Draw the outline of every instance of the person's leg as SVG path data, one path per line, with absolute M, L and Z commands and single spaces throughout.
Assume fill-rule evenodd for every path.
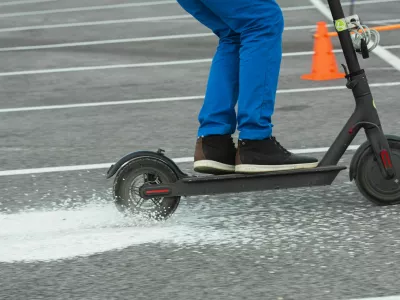
M 219 39 L 219 43 L 211 65 L 207 85 L 204 102 L 199 115 L 199 125 L 198 136 L 233 134 L 236 129 L 236 119 L 235 106 L 237 102 L 238 95 L 239 73 L 239 58 L 240 36 L 234 31 L 199 0 L 177 0 L 178 3 L 190 14 L 201 23 L 212 31 Z
M 271 121 L 274 110 L 276 92 L 278 84 L 282 54 L 282 36 L 284 25 L 283 14 L 275 0 L 201 0 L 206 6 L 231 27 L 234 31 L 239 33 L 241 37 L 239 85 L 238 110 L 239 150 L 238 149 L 236 172 L 255 172 L 310 167 L 316 167 L 317 161 L 313 158 L 295 156 L 285 150 L 272 136 L 272 125 Z
M 238 121 L 239 139 L 263 139 L 272 135 L 271 117 L 274 110 L 276 90 L 278 83 L 282 53 L 283 16 L 279 6 L 274 0 L 200 0 L 232 28 L 241 35 L 240 63 L 238 111 Z
M 237 122 L 235 108 L 238 96 L 239 74 L 239 61 L 240 35 L 234 31 L 199 0 L 177 0 L 180 5 L 190 14 L 202 24 L 211 30 L 219 39 L 219 43 L 211 65 L 204 102 L 199 114 L 198 120 L 200 124 L 198 130 L 198 138 L 196 144 L 194 169 L 199 172 L 208 173 L 235 172 L 235 160 L 236 150 L 233 142 L 231 136 L 235 131 Z

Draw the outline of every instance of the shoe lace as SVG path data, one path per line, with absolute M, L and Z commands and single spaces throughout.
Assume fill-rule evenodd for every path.
M 278 142 L 275 137 L 272 136 L 271 139 L 275 144 L 276 145 L 286 154 L 292 154 Z

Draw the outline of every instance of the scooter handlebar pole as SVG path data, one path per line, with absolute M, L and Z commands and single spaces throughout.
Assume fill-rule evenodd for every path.
M 354 73 L 360 71 L 360 67 L 356 53 L 351 39 L 350 32 L 347 30 L 337 32 L 342 47 L 346 62 L 350 73 Z M 343 9 L 340 0 L 328 0 L 328 2 L 332 15 L 334 22 L 337 20 L 344 19 L 345 17 Z

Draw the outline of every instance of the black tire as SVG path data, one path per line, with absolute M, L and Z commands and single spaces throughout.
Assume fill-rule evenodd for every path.
M 161 197 L 148 200 L 145 200 L 139 196 L 138 188 L 144 184 L 147 178 L 147 182 L 168 183 L 175 182 L 178 178 L 171 168 L 169 167 L 163 162 L 157 159 L 148 157 L 144 157 L 142 158 L 134 159 L 121 168 L 115 177 L 113 190 L 114 196 L 114 200 L 118 210 L 126 214 L 136 214 L 148 218 L 158 220 L 165 220 L 173 214 L 178 206 L 180 201 L 180 197 Z M 149 204 L 154 207 L 151 209 L 143 209 L 142 204 Z M 143 178 L 143 183 L 137 183 L 138 178 Z M 135 191 L 131 190 L 134 184 L 138 184 L 135 187 Z
M 379 205 L 393 205 L 400 204 L 400 186 L 399 182 L 400 174 L 400 141 L 388 140 L 392 154 L 392 163 L 396 173 L 396 178 L 387 181 L 382 175 L 371 147 L 368 147 L 361 155 L 357 164 L 355 181 L 358 188 L 363 195 L 365 197 L 372 202 Z

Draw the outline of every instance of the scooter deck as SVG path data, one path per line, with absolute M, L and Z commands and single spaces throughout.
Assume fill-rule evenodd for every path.
M 218 194 L 247 192 L 268 190 L 330 185 L 334 180 L 340 171 L 347 168 L 344 166 L 322 166 L 310 169 L 305 169 L 278 171 L 253 174 L 235 174 L 221 175 L 193 176 L 185 177 L 171 184 L 146 185 L 141 188 L 140 193 L 143 198 L 165 197 L 182 196 L 209 195 Z

